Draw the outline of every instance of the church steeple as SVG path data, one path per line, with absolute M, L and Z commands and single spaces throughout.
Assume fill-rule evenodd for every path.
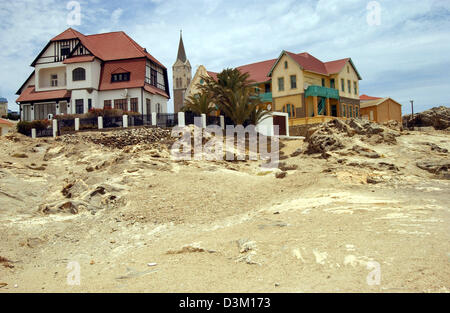
M 185 99 L 184 100 L 186 91 L 190 84 L 192 76 L 192 71 L 190 63 L 186 55 L 184 44 L 182 36 L 182 31 L 180 31 L 180 38 L 179 42 L 177 58 L 172 68 L 173 70 L 173 83 L 174 105 L 174 112 L 179 112 L 184 105 Z
M 185 50 L 182 35 L 182 30 L 180 30 L 180 38 L 178 50 L 177 60 L 181 60 L 184 64 L 185 63 L 187 59 Z

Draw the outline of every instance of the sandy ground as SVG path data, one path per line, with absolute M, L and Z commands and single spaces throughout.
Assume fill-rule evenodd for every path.
M 0 264 L 0 292 L 450 292 L 450 213 L 449 180 L 440 179 L 416 166 L 416 161 L 433 159 L 448 160 L 448 154 L 432 151 L 423 142 L 431 142 L 450 150 L 450 133 L 434 132 L 409 133 L 397 138 L 398 145 L 379 144 L 371 147 L 383 156 L 376 161 L 359 155 L 334 155 L 326 160 L 313 155 L 302 155 L 282 160 L 289 165 L 298 165 L 283 179 L 276 179 L 274 172 L 260 172 L 259 162 L 228 163 L 224 162 L 172 162 L 166 151 L 154 151 L 144 147 L 135 147 L 126 151 L 107 148 L 87 142 L 71 145 L 49 139 L 34 140 L 23 137 L 17 142 L 0 138 L 0 256 L 8 260 Z M 75 183 L 70 200 L 82 198 L 79 194 L 89 194 L 89 204 L 74 211 L 53 210 L 50 204 L 67 200 L 61 192 L 70 183 Z M 347 165 L 351 161 L 393 163 L 399 170 Z M 286 156 L 305 145 L 302 140 L 286 140 L 282 150 Z M 73 285 L 76 269 L 79 264 L 80 285 Z M 368 185 L 367 177 L 377 177 L 381 183 Z M 338 163 L 343 157 L 347 163 Z

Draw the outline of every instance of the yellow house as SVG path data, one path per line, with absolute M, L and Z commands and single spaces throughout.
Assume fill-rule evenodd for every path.
M 306 124 L 312 124 L 324 122 L 333 118 L 351 118 L 360 116 L 359 82 L 361 78 L 354 64 L 350 58 L 327 62 L 323 62 L 307 53 L 295 54 L 287 51 L 283 51 L 268 74 L 272 80 L 273 110 L 288 113 L 290 126 Z

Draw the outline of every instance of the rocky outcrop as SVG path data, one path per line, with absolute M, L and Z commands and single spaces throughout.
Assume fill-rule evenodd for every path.
M 359 136 L 361 140 L 373 144 L 378 144 L 382 143 L 389 144 L 396 144 L 396 137 L 400 136 L 400 132 L 391 129 L 366 120 L 354 119 L 343 121 L 339 119 L 335 119 L 333 120 L 319 125 L 313 128 L 309 129 L 306 138 L 308 145 L 307 149 L 304 153 L 311 154 L 320 153 L 325 156 L 327 152 L 343 149 L 347 143 L 351 144 L 352 142 L 349 138 L 356 136 Z M 375 154 L 371 154 L 369 157 L 375 158 Z M 357 152 L 363 152 L 360 147 Z M 374 151 L 365 151 L 369 153 Z
M 442 107 L 436 107 L 418 114 L 414 114 L 414 118 L 411 118 L 411 115 L 407 115 L 403 116 L 403 124 L 409 128 L 414 127 L 433 127 L 437 130 L 442 130 L 446 129 L 450 127 L 450 107 L 440 106 Z

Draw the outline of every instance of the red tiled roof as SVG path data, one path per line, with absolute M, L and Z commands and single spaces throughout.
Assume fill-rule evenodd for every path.
M 169 98 L 169 97 L 166 92 L 159 89 L 151 85 L 147 84 L 145 84 L 144 89 L 145 90 L 149 92 L 149 93 L 156 94 L 160 95 L 164 97 Z
M 109 90 L 131 88 L 144 87 L 146 66 L 146 60 L 142 58 L 140 59 L 122 60 L 106 62 L 103 66 L 99 87 L 99 90 Z M 130 72 L 130 80 L 125 82 L 111 82 L 111 74 L 115 73 L 119 70 L 121 73 L 126 72 Z
M 86 55 L 88 56 L 78 56 L 69 58 L 64 60 L 63 63 L 66 64 L 78 63 L 87 62 L 92 62 L 95 58 L 96 57 L 92 56 Z
M 36 92 L 35 90 L 35 86 L 31 85 L 26 88 L 18 98 L 15 102 L 27 102 L 47 100 L 65 99 L 70 98 L 72 92 L 65 89 L 59 90 L 46 91 Z
M 237 67 L 237 69 L 241 71 L 243 73 L 248 73 L 249 75 L 249 79 L 255 82 L 264 82 L 269 81 L 272 79 L 271 78 L 267 76 L 275 62 L 276 62 L 276 59 L 271 59 L 273 60 L 268 60 L 260 62 L 250 64 Z
M 6 120 L 5 120 L 0 118 L 0 124 L 8 126 L 12 126 L 15 124 L 11 122 L 10 121 Z
M 326 68 L 324 63 L 318 59 L 314 57 L 308 53 L 304 52 L 304 53 L 295 54 L 290 52 L 285 52 L 293 59 L 305 70 L 325 75 L 328 75 L 328 72 Z
M 207 71 L 207 74 L 212 78 L 215 80 L 217 80 L 217 77 L 218 73 L 214 72 Z
M 348 62 L 349 62 L 350 58 L 346 58 L 344 59 L 327 62 L 323 63 L 325 64 L 326 71 L 327 69 L 328 74 L 335 74 L 339 73 Z
M 84 46 L 95 56 L 104 61 L 138 58 L 148 58 L 165 69 L 165 67 L 155 58 L 126 34 L 122 31 L 90 35 L 84 35 L 77 31 L 71 28 L 70 28 L 52 39 L 51 41 L 65 40 L 70 39 L 79 39 Z
M 68 29 L 51 39 L 51 41 L 57 41 L 62 40 L 75 39 L 81 37 L 79 36 L 84 36 L 84 35 L 77 31 L 71 28 L 68 28 Z
M 378 100 L 383 98 L 378 97 L 375 97 L 369 96 L 365 94 L 364 94 L 360 96 L 360 100 L 367 101 L 374 100 Z

